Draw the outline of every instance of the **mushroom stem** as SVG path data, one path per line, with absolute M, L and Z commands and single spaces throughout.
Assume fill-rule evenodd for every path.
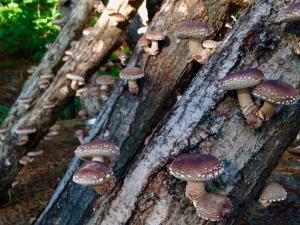
M 204 49 L 202 45 L 202 41 L 196 38 L 190 38 L 188 43 L 189 45 L 189 50 L 191 55 L 196 61 L 200 63 L 204 63 L 209 57 L 210 55 L 209 51 Z
M 138 94 L 139 90 L 139 88 L 137 84 L 137 81 L 135 80 L 128 80 L 128 84 L 129 90 L 130 93 L 136 95 L 134 94 Z
M 77 90 L 78 88 L 78 81 L 74 80 L 73 79 L 71 83 L 71 87 L 73 90 Z
M 265 202 L 259 202 L 261 203 L 263 207 L 267 208 L 271 203 L 272 202 L 263 201 Z
M 239 102 L 242 112 L 245 117 L 247 117 L 247 115 L 253 112 L 256 112 L 258 109 L 253 102 L 250 92 L 248 88 L 243 88 L 245 89 L 237 89 L 237 94 Z
M 186 187 L 186 196 L 193 202 L 198 198 L 202 196 L 207 193 L 206 192 L 204 182 L 200 182 L 188 181 Z
M 143 46 L 143 48 L 145 52 L 150 54 L 151 50 L 152 49 L 148 46 Z
M 159 51 L 159 46 L 158 41 L 154 40 L 152 40 L 151 47 L 149 53 L 151 55 L 157 55 Z
M 103 162 L 104 162 L 104 158 L 99 156 L 96 156 L 92 158 L 92 161 Z
M 270 116 L 271 117 L 275 111 L 276 104 L 270 102 L 265 100 L 265 101 L 262 107 L 258 110 L 257 115 L 263 120 L 269 120 Z

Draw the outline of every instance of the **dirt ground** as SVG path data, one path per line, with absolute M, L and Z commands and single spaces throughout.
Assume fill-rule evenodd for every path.
M 0 208 L 0 225 L 27 225 L 31 224 L 47 204 L 60 179 L 63 175 L 73 155 L 74 150 L 79 144 L 78 140 L 74 137 L 74 132 L 81 127 L 83 127 L 82 122 L 78 120 L 59 122 L 64 126 L 60 134 L 49 141 L 42 140 L 35 150 L 43 150 L 44 154 L 36 157 L 32 163 L 23 167 L 17 178 L 18 184 L 10 190 L 11 200 L 6 206 Z M 281 203 L 276 203 L 266 209 L 256 202 L 251 203 L 252 207 L 245 213 L 239 221 L 239 225 L 293 225 L 300 224 L 300 156 L 292 155 L 286 152 L 276 168 L 266 182 L 274 181 L 278 182 L 284 186 L 288 192 L 287 200 Z

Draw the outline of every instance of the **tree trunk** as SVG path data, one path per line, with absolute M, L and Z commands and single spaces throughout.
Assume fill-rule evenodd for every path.
M 17 104 L 12 110 L 9 117 L 4 121 L 4 125 L 8 126 L 10 130 L 4 135 L 4 139 L 0 146 L 0 157 L 6 160 L 0 160 L 0 162 L 6 161 L 6 166 L 1 166 L 2 170 L 0 172 L 2 178 L 0 184 L 0 193 L 5 193 L 19 168 L 18 161 L 28 150 L 33 148 L 44 135 L 52 124 L 53 125 L 69 100 L 75 95 L 75 91 L 70 88 L 71 81 L 66 79 L 66 74 L 70 73 L 82 76 L 84 78 L 88 78 L 94 68 L 106 58 L 107 58 L 122 39 L 122 35 L 127 24 L 121 24 L 122 27 L 111 25 L 108 13 L 103 13 L 95 25 L 93 33 L 80 39 L 77 47 L 73 51 L 73 55 L 57 72 L 54 80 L 44 92 L 39 91 L 37 85 L 30 85 L 28 82 L 25 84 L 23 96 L 32 96 L 34 102 L 29 109 L 27 109 L 18 116 L 19 112 L 22 107 Z M 120 1 L 112 0 L 108 4 L 108 8 L 115 8 L 129 20 L 134 14 L 137 9 L 143 0 L 129 1 L 124 0 Z M 16 141 L 17 137 L 14 132 L 20 125 L 34 125 L 37 130 L 35 134 L 30 135 L 30 139 L 29 143 L 21 147 L 16 145 Z M 53 109 L 44 109 L 43 105 L 46 101 L 57 101 L 57 106 Z M 39 77 L 35 76 L 33 82 L 37 82 Z M 9 164 L 13 164 L 9 167 L 7 165 Z
M 265 0 L 250 7 L 233 29 L 226 37 L 219 49 L 209 61 L 200 69 L 190 85 L 174 108 L 158 126 L 148 145 L 144 149 L 141 142 L 145 135 L 139 131 L 154 125 L 155 118 L 148 118 L 148 114 L 153 115 L 154 102 L 161 101 L 154 98 L 159 92 L 159 81 L 154 87 L 153 92 L 149 92 L 149 86 L 145 86 L 159 73 L 151 70 L 155 68 L 151 63 L 154 57 L 149 59 L 145 69 L 149 77 L 144 83 L 142 97 L 139 102 L 127 96 L 121 83 L 99 116 L 97 122 L 86 141 L 88 141 L 96 135 L 102 137 L 105 131 L 109 133 L 109 139 L 115 141 L 121 148 L 121 159 L 115 168 L 116 173 L 119 177 L 119 182 L 113 191 L 102 203 L 97 211 L 86 224 L 207 224 L 197 216 L 193 207 L 184 194 L 185 183 L 179 181 L 167 173 L 167 165 L 181 153 L 192 152 L 208 152 L 225 159 L 225 173 L 217 180 L 209 183 L 208 190 L 222 192 L 230 197 L 235 207 L 234 213 L 225 221 L 217 224 L 234 224 L 236 216 L 246 207 L 248 202 L 256 197 L 267 177 L 285 148 L 292 140 L 299 129 L 300 121 L 300 103 L 287 107 L 278 107 L 276 114 L 257 131 L 252 132 L 246 124 L 239 108 L 237 99 L 231 92 L 226 93 L 219 89 L 218 81 L 231 71 L 249 67 L 257 66 L 264 71 L 267 78 L 284 80 L 299 89 L 300 83 L 298 78 L 299 68 L 295 66 L 299 59 L 292 53 L 292 39 L 282 32 L 283 27 L 273 23 L 277 16 L 278 6 L 275 1 Z M 45 211 L 36 224 L 45 224 L 58 220 L 63 224 L 70 224 L 61 216 L 77 207 L 81 209 L 72 211 L 72 216 L 89 212 L 88 207 L 96 195 L 91 189 L 76 185 L 69 180 L 79 162 L 75 158 Z M 173 34 L 168 33 L 171 45 L 162 51 L 156 60 L 172 49 L 178 54 L 185 45 L 176 43 Z M 168 17 L 172 7 L 165 10 L 173 1 L 163 5 L 161 11 L 154 20 L 153 26 L 158 23 L 163 13 Z M 119 103 L 130 101 L 129 113 Z M 170 64 L 166 58 L 161 67 L 163 72 Z M 172 73 L 167 72 L 160 76 L 165 82 L 172 78 L 162 77 Z M 138 124 L 140 117 L 144 117 L 147 123 Z M 177 67 L 179 62 L 171 58 Z M 115 111 L 119 106 L 123 111 Z M 146 102 L 151 96 L 154 100 Z M 121 113 L 128 116 L 125 120 Z M 68 209 L 61 209 L 64 205 Z M 150 111 L 145 112 L 144 107 Z M 73 205 L 66 204 L 71 201 Z M 183 54 L 181 61 L 185 59 Z
M 132 96 L 128 92 L 124 82 L 120 82 L 115 90 L 98 116 L 96 124 L 91 131 L 89 136 L 85 140 L 86 142 L 96 137 L 104 137 L 114 141 L 121 149 L 121 159 L 114 169 L 116 174 L 120 179 L 124 174 L 129 163 L 137 153 L 139 149 L 143 146 L 145 137 L 151 135 L 152 131 L 157 125 L 177 99 L 177 97 L 186 86 L 201 65 L 191 61 L 187 49 L 187 41 L 181 41 L 179 44 L 173 34 L 174 28 L 184 21 L 195 20 L 203 18 L 209 18 L 209 22 L 213 25 L 217 33 L 224 23 L 228 10 L 228 4 L 221 3 L 220 1 L 184 1 L 172 0 L 170 1 L 165 1 L 160 10 L 154 18 L 149 30 L 158 30 L 165 31 L 168 37 L 167 41 L 163 42 L 161 46 L 163 50 L 156 56 L 149 56 L 141 51 L 142 50 L 136 47 L 129 65 L 137 65 L 145 69 L 147 76 L 143 81 L 139 83 L 141 91 L 138 96 Z M 52 198 L 47 207 L 35 224 L 51 224 L 58 220 L 62 224 L 81 224 L 83 220 L 87 218 L 92 209 L 94 200 L 98 196 L 89 188 L 74 184 L 71 180 L 72 175 L 81 162 L 76 159 L 74 159 Z M 187 7 L 186 10 L 178 12 L 180 8 L 183 4 Z M 215 12 L 218 9 L 219 14 L 210 14 Z

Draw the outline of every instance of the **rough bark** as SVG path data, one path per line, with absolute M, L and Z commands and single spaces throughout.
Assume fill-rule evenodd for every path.
M 107 13 L 103 13 L 96 23 L 94 31 L 91 35 L 82 37 L 79 41 L 79 45 L 73 53 L 74 55 L 57 71 L 55 79 L 46 90 L 41 94 L 39 90 L 37 95 L 32 95 L 38 87 L 32 86 L 27 82 L 24 88 L 24 95 L 32 96 L 34 104 L 25 112 L 22 112 L 22 116 L 14 118 L 14 115 L 19 113 L 19 106 L 12 109 L 11 115 L 8 119 L 4 121 L 4 125 L 8 126 L 10 130 L 6 134 L 0 146 L 0 157 L 8 161 L 12 164 L 11 168 L 6 167 L 6 171 L 0 171 L 1 176 L 5 176 L 0 183 L 0 189 L 3 194 L 13 179 L 19 167 L 18 160 L 42 138 L 49 128 L 56 120 L 70 99 L 74 97 L 75 91 L 70 89 L 70 80 L 66 80 L 65 76 L 69 73 L 80 75 L 84 78 L 88 78 L 92 71 L 98 65 L 106 58 L 107 58 L 122 39 L 122 35 L 127 24 L 121 24 L 121 27 L 111 25 L 109 17 Z M 131 1 L 126 0 L 122 1 L 110 0 L 107 7 L 111 8 L 115 8 L 128 19 L 132 18 L 136 10 L 143 0 Z M 17 137 L 14 130 L 21 125 L 34 125 L 37 130 L 36 134 L 30 135 L 30 141 L 25 147 L 20 147 L 15 145 Z M 43 109 L 43 105 L 46 100 L 57 101 L 57 107 L 52 110 Z M 32 82 L 37 82 L 37 76 Z
M 236 217 L 249 201 L 254 199 L 284 150 L 293 139 L 299 129 L 300 119 L 300 103 L 287 107 L 278 107 L 276 114 L 270 121 L 264 123 L 263 128 L 253 133 L 246 124 L 238 106 L 237 99 L 219 89 L 218 82 L 230 71 L 251 66 L 257 66 L 265 72 L 267 78 L 281 79 L 300 89 L 300 82 L 298 78 L 299 69 L 296 65 L 300 61 L 292 52 L 292 43 L 290 38 L 282 34 L 282 26 L 273 23 L 279 6 L 273 1 L 266 0 L 253 5 L 241 19 L 232 31 L 227 36 L 217 53 L 199 71 L 177 105 L 162 123 L 149 143 L 135 159 L 131 164 L 130 169 L 124 180 L 105 201 L 87 224 L 177 224 L 209 224 L 197 216 L 193 207 L 184 194 L 185 183 L 179 181 L 168 174 L 167 169 L 168 164 L 179 154 L 189 152 L 208 152 L 225 159 L 225 173 L 216 182 L 209 182 L 208 191 L 218 191 L 230 196 L 235 208 L 234 212 L 227 220 L 214 224 L 234 224 Z
M 126 171 L 124 169 L 141 146 L 143 146 L 144 140 L 147 135 L 151 135 L 153 129 L 168 110 L 176 101 L 178 96 L 193 76 L 199 67 L 195 62 L 191 62 L 187 48 L 187 41 L 177 42 L 173 34 L 175 27 L 183 21 L 195 20 L 206 17 L 211 18 L 210 22 L 215 28 L 216 32 L 221 28 L 228 9 L 228 3 L 224 4 L 217 1 L 189 1 L 169 0 L 164 2 L 160 10 L 154 18 L 149 30 L 157 30 L 166 31 L 168 38 L 161 45 L 162 51 L 156 56 L 149 56 L 143 52 L 140 48 L 136 48 L 129 65 L 137 65 L 143 68 L 147 74 L 146 78 L 139 83 L 141 92 L 136 96 L 128 94 L 127 87 L 123 81 L 119 83 L 116 89 L 108 100 L 98 116 L 96 124 L 85 141 L 88 141 L 96 137 L 105 137 L 115 142 L 121 149 L 121 159 L 115 167 L 115 174 L 121 178 Z M 74 159 L 70 165 L 68 170 L 58 187 L 47 207 L 36 223 L 37 224 L 50 224 L 58 218 L 62 220 L 61 224 L 71 224 L 69 218 L 73 216 L 82 218 L 80 221 L 90 213 L 94 201 L 97 196 L 90 188 L 81 186 L 74 184 L 71 180 L 72 175 L 81 162 Z M 216 18 L 212 16 L 208 16 L 208 12 L 217 10 L 220 12 Z M 179 12 L 178 13 L 179 5 L 186 4 L 188 10 Z M 73 221 L 75 225 L 80 222 Z M 62 206 L 66 207 L 62 211 Z

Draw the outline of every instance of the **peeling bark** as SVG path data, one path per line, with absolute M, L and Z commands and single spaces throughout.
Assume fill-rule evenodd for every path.
M 136 65 L 143 68 L 147 75 L 139 84 L 141 92 L 136 96 L 132 96 L 128 92 L 125 81 L 120 82 L 108 100 L 98 116 L 96 124 L 92 129 L 89 136 L 85 139 L 85 143 L 97 137 L 104 137 L 114 141 L 121 148 L 121 159 L 114 169 L 116 175 L 120 178 L 126 173 L 126 169 L 132 159 L 144 142 L 145 137 L 151 135 L 152 131 L 160 120 L 164 117 L 168 110 L 176 101 L 181 92 L 187 85 L 200 66 L 194 62 L 191 62 L 187 48 L 187 41 L 177 42 L 173 34 L 174 28 L 183 21 L 194 20 L 207 17 L 208 8 L 205 5 L 219 9 L 220 14 L 217 19 L 211 19 L 211 22 L 214 26 L 216 32 L 221 28 L 228 9 L 228 4 L 224 4 L 217 1 L 209 1 L 191 0 L 185 1 L 181 0 L 166 0 L 153 20 L 149 30 L 160 30 L 166 32 L 168 37 L 161 45 L 161 52 L 156 56 L 150 56 L 144 53 L 140 48 L 136 48 L 129 64 L 131 66 Z M 91 211 L 92 205 L 97 195 L 89 188 L 74 184 L 71 180 L 72 175 L 81 162 L 74 159 L 45 210 L 36 223 L 37 224 L 50 224 L 57 219 L 67 215 L 68 218 L 78 214 L 83 217 L 88 215 Z M 187 11 L 178 11 L 178 6 L 186 3 Z M 69 220 L 63 220 L 60 224 L 68 224 Z M 72 199 L 72 204 L 68 204 L 70 199 Z M 67 207 L 61 211 L 62 206 Z M 75 220 L 73 224 L 78 224 Z
M 16 106 L 12 111 L 10 116 L 3 124 L 8 126 L 10 130 L 5 136 L 0 146 L 0 157 L 13 164 L 13 169 L 18 164 L 18 160 L 42 138 L 49 128 L 55 122 L 69 100 L 75 95 L 75 91 L 70 88 L 71 81 L 65 78 L 68 73 L 79 75 L 86 79 L 91 74 L 92 70 L 111 54 L 114 49 L 120 42 L 127 24 L 121 24 L 117 26 L 113 26 L 110 22 L 109 17 L 107 13 L 103 13 L 97 22 L 93 33 L 88 36 L 84 36 L 80 39 L 77 47 L 74 51 L 72 56 L 57 72 L 54 80 L 44 92 L 34 91 L 39 88 L 27 82 L 24 87 L 24 95 L 32 96 L 34 100 L 30 108 L 23 111 L 19 118 L 18 115 L 21 107 Z M 115 8 L 129 20 L 134 14 L 143 0 L 131 1 L 119 1 L 111 0 L 108 4 L 107 8 Z M 38 131 L 34 134 L 30 135 L 30 141 L 25 147 L 16 146 L 16 141 L 17 137 L 14 130 L 21 125 L 34 125 Z M 4 176 L 11 172 L 9 167 L 5 169 L 8 171 L 1 171 L 0 174 L 4 177 L 0 183 L 0 191 L 4 194 L 15 176 Z M 57 101 L 57 107 L 51 110 L 43 108 L 43 103 L 48 100 L 53 101 Z M 34 76 L 33 82 L 37 83 L 38 77 Z M 14 117 L 17 113 L 17 118 Z M 39 95 L 32 95 L 37 93 Z

